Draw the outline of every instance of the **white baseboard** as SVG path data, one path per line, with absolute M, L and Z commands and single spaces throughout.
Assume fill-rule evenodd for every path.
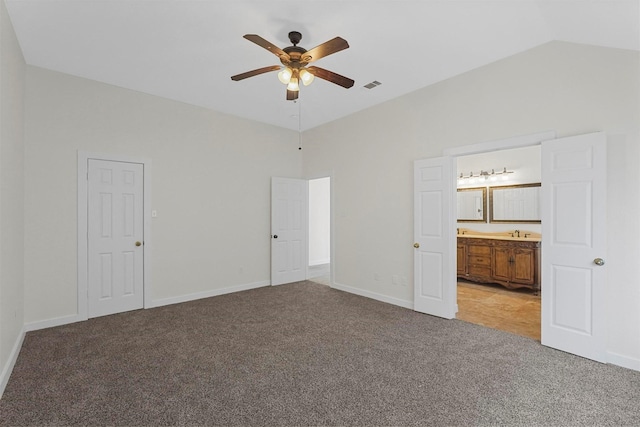
M 23 326 L 26 332 L 34 331 L 47 328 L 60 326 L 81 321 L 87 320 L 88 319 L 77 314 L 73 314 L 75 315 L 70 315 L 56 318 L 28 323 Z
M 408 301 L 393 297 L 349 286 L 337 283 L 333 283 L 331 286 L 332 288 L 344 291 L 350 293 L 369 298 L 394 305 L 413 310 L 414 306 L 413 301 Z
M 331 273 L 330 264 L 324 263 L 326 264 L 310 265 L 307 270 L 307 275 L 308 279 L 311 279 L 317 277 L 323 276 L 327 276 Z
M 270 281 L 263 281 L 253 283 L 235 286 L 219 289 L 198 293 L 189 294 L 175 297 L 152 301 L 151 305 L 144 308 L 146 309 L 184 302 L 226 294 L 236 292 L 253 289 L 270 285 Z M 47 328 L 54 327 L 87 320 L 87 318 L 75 314 L 56 318 L 29 323 L 24 326 L 25 331 L 28 332 Z
M 206 298 L 232 293 L 242 291 L 268 286 L 270 285 L 270 281 L 261 281 L 248 284 L 239 285 L 202 292 L 161 299 L 153 301 L 150 308 L 158 307 L 191 301 Z
M 635 358 L 608 351 L 607 354 L 607 363 L 619 366 L 637 371 L 640 371 L 640 359 Z
M 24 329 L 18 336 L 7 361 L 1 372 L 0 377 L 0 398 L 1 398 L 8 383 L 9 379 L 14 367 L 21 349 L 26 333 Z

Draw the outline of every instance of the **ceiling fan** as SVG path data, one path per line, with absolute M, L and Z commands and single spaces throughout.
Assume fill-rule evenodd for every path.
M 305 86 L 310 84 L 315 76 L 348 89 L 354 85 L 354 80 L 348 78 L 328 70 L 315 66 L 306 67 L 308 64 L 322 58 L 350 47 L 347 42 L 339 36 L 309 50 L 297 46 L 302 37 L 301 32 L 291 31 L 288 36 L 292 46 L 281 49 L 256 34 L 247 34 L 242 37 L 266 49 L 278 57 L 283 66 L 276 65 L 261 68 L 232 76 L 232 80 L 237 81 L 272 71 L 280 70 L 278 77 L 281 82 L 287 85 L 286 100 L 297 100 L 299 93 L 299 83 L 302 82 Z

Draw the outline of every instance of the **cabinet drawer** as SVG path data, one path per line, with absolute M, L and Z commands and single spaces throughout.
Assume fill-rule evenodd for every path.
M 483 266 L 490 267 L 491 263 L 490 264 L 491 259 L 490 256 L 486 256 L 470 255 L 469 258 L 469 263 L 470 265 Z
M 487 277 L 488 279 L 491 275 L 491 268 L 489 267 L 484 266 L 470 265 L 468 268 L 468 275 Z
M 481 246 L 469 245 L 468 249 L 469 253 L 469 254 L 478 255 L 484 255 L 489 256 L 491 253 L 491 248 L 488 246 Z

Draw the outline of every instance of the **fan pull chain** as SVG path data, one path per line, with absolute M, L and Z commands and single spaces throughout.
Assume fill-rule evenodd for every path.
M 298 110 L 299 108 L 298 115 L 298 127 L 299 145 L 298 149 L 301 150 L 302 150 L 302 145 L 301 126 L 301 102 L 300 104 L 299 100 L 295 100 L 294 102 L 298 103 Z

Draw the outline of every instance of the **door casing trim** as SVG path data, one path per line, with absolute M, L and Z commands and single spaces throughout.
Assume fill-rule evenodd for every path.
M 143 276 L 143 308 L 152 308 L 151 289 L 151 170 L 151 160 L 147 158 L 140 158 L 114 154 L 96 153 L 78 150 L 77 155 L 77 317 L 77 321 L 88 320 L 88 204 L 88 160 L 91 159 L 129 163 L 143 164 L 143 225 L 144 241 L 143 264 L 144 271 Z

